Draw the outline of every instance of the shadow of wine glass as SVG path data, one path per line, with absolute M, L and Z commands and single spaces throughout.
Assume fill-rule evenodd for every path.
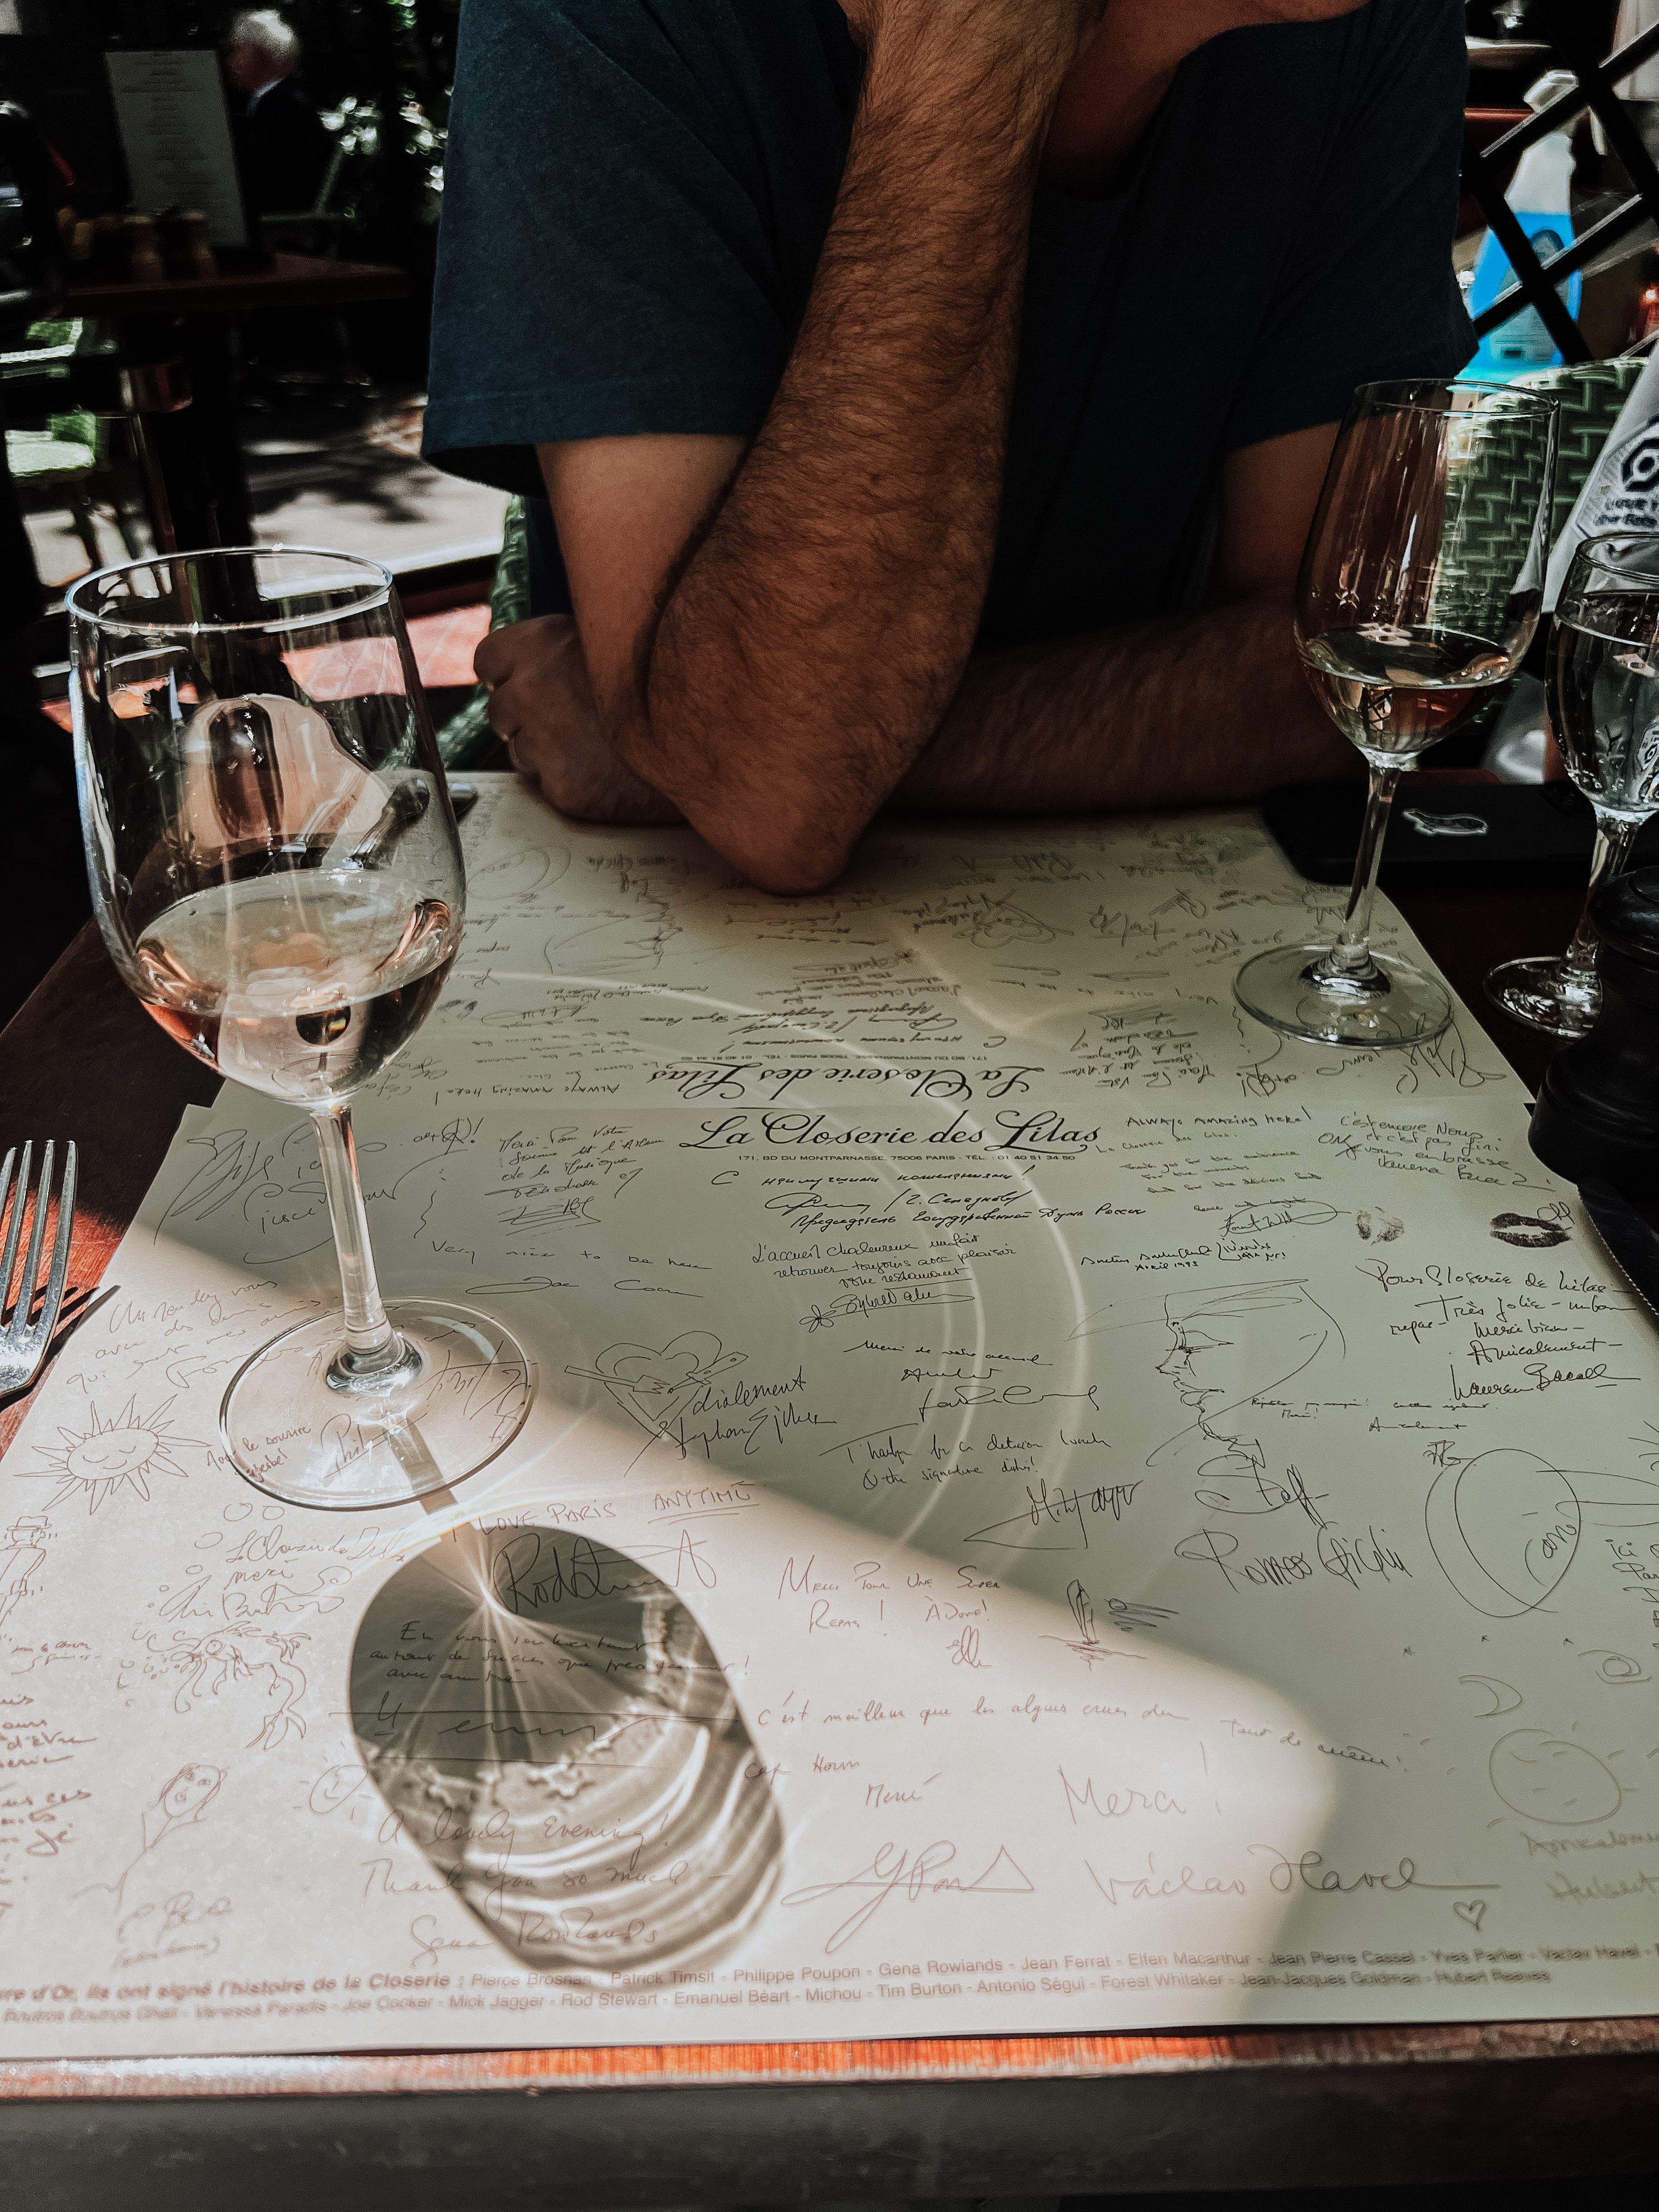
M 386 1805 L 435 1871 L 514 1959 L 530 1971 L 601 1978 L 705 1964 L 734 1947 L 763 1912 L 782 1867 L 783 1831 L 769 1781 L 714 1650 L 679 1596 L 646 1566 L 586 1536 L 553 1527 L 463 1528 L 401 1565 L 371 1601 L 357 1632 L 351 1661 L 350 1706 L 359 1753 Z

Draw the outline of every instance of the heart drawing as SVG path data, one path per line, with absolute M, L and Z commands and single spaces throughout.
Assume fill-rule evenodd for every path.
M 683 1418 L 719 1376 L 744 1363 L 747 1354 L 725 1352 L 720 1338 L 709 1332 L 696 1329 L 678 1335 L 659 1349 L 631 1342 L 613 1345 L 599 1355 L 592 1367 L 567 1366 L 567 1374 L 603 1382 L 612 1401 L 650 1436 L 662 1437 L 684 1451 Z
M 722 1669 L 702 1629 L 673 1590 L 641 1564 L 580 1534 L 537 1526 L 459 1529 L 399 1566 L 369 1603 L 353 1647 L 349 1694 L 353 1730 L 364 1766 L 402 1832 L 488 1931 L 526 1969 L 591 1978 L 708 1964 L 747 1933 L 766 1905 L 782 1864 L 783 1833 L 770 1786 Z
M 1487 1899 L 1479 1899 L 1473 1900 L 1455 1902 L 1453 1907 L 1455 1914 L 1479 1934 L 1487 1909 Z

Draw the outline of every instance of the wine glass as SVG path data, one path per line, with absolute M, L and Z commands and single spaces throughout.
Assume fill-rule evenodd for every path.
M 1659 535 L 1612 532 L 1588 538 L 1577 549 L 1559 598 L 1550 650 L 1549 689 L 1553 729 L 1571 780 L 1592 803 L 1596 825 L 1589 889 L 1575 935 L 1564 955 L 1525 957 L 1500 963 L 1485 979 L 1490 1000 L 1515 1019 L 1564 1040 L 1586 1035 L 1600 1011 L 1601 987 L 1596 972 L 1598 939 L 1590 908 L 1599 890 L 1624 871 L 1640 827 L 1659 809 Z
M 1411 963 L 1370 948 L 1370 918 L 1389 809 L 1401 770 L 1424 750 L 1457 732 L 1512 676 L 1536 630 L 1552 514 L 1559 403 L 1549 396 L 1500 386 L 1420 381 L 1361 386 L 1342 424 L 1302 561 L 1296 596 L 1295 636 L 1304 669 L 1322 707 L 1370 765 L 1370 792 L 1345 918 L 1335 943 L 1274 947 L 1246 963 L 1235 979 L 1235 995 L 1246 1012 L 1283 1033 L 1308 1041 L 1376 1048 L 1430 1042 L 1449 1024 L 1452 1005 L 1443 985 Z
M 369 560 L 309 549 L 272 546 L 161 556 L 92 574 L 68 593 L 79 793 L 94 914 L 121 976 L 168 1035 L 222 1073 L 311 1114 L 337 1255 L 344 1310 L 291 1327 L 246 1360 L 227 1389 L 219 1415 L 224 1446 L 237 1471 L 271 1496 L 302 1506 L 382 1509 L 456 1483 L 494 1459 L 524 1423 L 534 1392 L 532 1371 L 513 1334 L 490 1316 L 437 1297 L 380 1298 L 353 1140 L 349 1102 L 410 1040 L 439 996 L 460 943 L 465 884 L 455 819 L 389 572 Z

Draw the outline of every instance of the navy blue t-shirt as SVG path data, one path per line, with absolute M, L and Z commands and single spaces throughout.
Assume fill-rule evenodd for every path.
M 1117 191 L 1103 200 L 1038 190 L 998 551 L 980 636 L 987 649 L 1059 637 L 1197 605 L 1213 550 L 1220 464 L 1229 451 L 1340 417 L 1356 384 L 1383 377 L 1453 374 L 1474 350 L 1451 268 L 1466 66 L 1462 0 L 1371 0 L 1356 14 L 1324 23 L 1236 30 L 1185 61 Z M 646 433 L 756 434 L 772 402 L 806 301 L 844 164 L 862 65 L 836 0 L 465 0 L 446 172 L 424 450 L 442 468 L 536 495 L 538 442 Z M 540 611 L 568 603 L 557 574 Z

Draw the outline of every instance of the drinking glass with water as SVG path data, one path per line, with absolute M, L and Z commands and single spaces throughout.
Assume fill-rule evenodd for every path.
M 1597 893 L 1624 870 L 1639 828 L 1659 809 L 1659 536 L 1613 532 L 1584 540 L 1574 557 L 1558 602 L 1549 660 L 1549 696 L 1553 732 L 1570 776 L 1591 803 L 1597 824 L 1589 889 L 1575 935 L 1564 955 L 1523 957 L 1496 966 L 1485 980 L 1487 994 L 1504 1012 L 1534 1028 L 1566 1040 L 1587 1034 L 1599 1013 L 1598 940 L 1591 908 Z

